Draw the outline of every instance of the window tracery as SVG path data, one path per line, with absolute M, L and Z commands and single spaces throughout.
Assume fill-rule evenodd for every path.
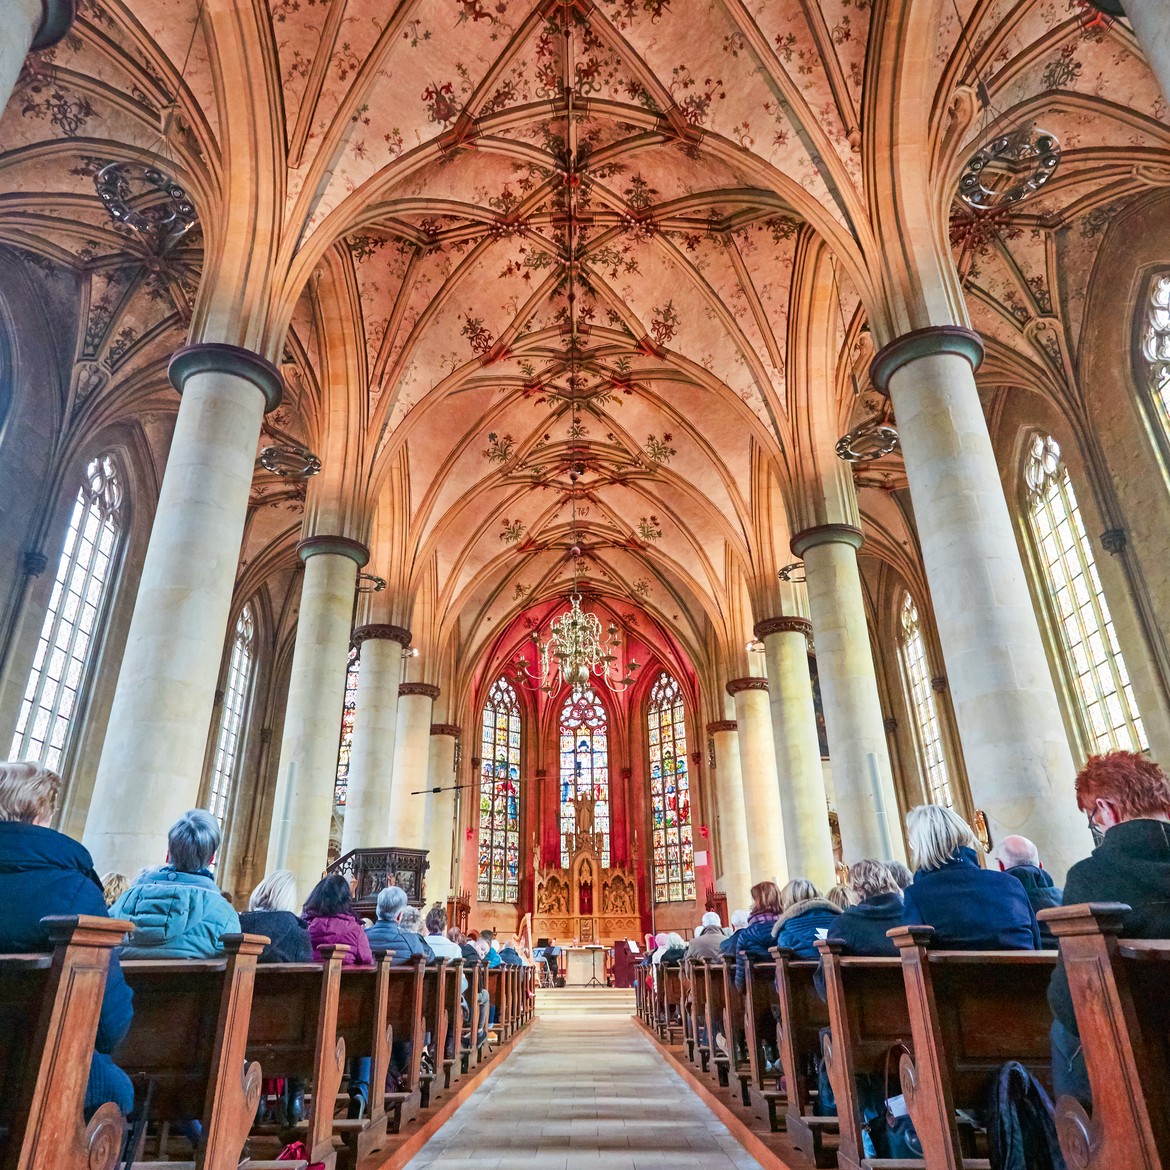
M 654 891 L 656 902 L 695 900 L 695 878 L 685 713 L 681 690 L 676 679 L 662 673 L 651 690 L 647 715 L 652 827 Z
M 591 687 L 570 692 L 562 708 L 559 724 L 560 752 L 560 811 L 561 865 L 566 868 L 570 862 L 569 843 L 576 830 L 576 800 L 583 796 L 593 802 L 593 831 L 601 840 L 601 866 L 608 869 L 610 863 L 610 834 L 608 722 L 605 710 Z
M 900 629 L 899 650 L 909 705 L 914 717 L 916 739 L 932 803 L 953 807 L 953 795 L 942 740 L 941 728 L 918 608 L 911 594 L 907 591 L 904 595 L 900 613 Z
M 235 626 L 232 650 L 224 689 L 220 724 L 214 759 L 207 810 L 223 824 L 226 817 L 231 789 L 234 781 L 245 713 L 250 696 L 255 644 L 255 622 L 250 604 L 246 603 L 241 610 Z
M 360 662 L 358 647 L 351 647 L 348 654 L 347 666 L 335 783 L 334 805 L 344 807 L 346 803 L 350 764 Z
M 1170 271 L 1155 277 L 1151 282 L 1141 342 L 1142 355 L 1148 367 L 1149 384 L 1162 428 L 1170 439 Z
M 1032 439 L 1025 462 L 1024 474 L 1030 524 L 1055 623 L 1060 632 L 1065 659 L 1094 752 L 1115 749 L 1144 750 L 1148 743 L 1069 473 L 1063 461 L 1059 444 L 1050 436 L 1037 433 Z
M 508 681 L 501 677 L 491 688 L 483 713 L 481 743 L 478 899 L 486 902 L 514 903 L 518 900 L 520 809 L 521 723 L 519 703 L 515 690 Z
M 47 609 L 22 700 L 9 758 L 36 760 L 53 769 L 58 769 L 65 752 L 81 693 L 92 664 L 93 637 L 99 617 L 106 606 L 114 562 L 124 531 L 123 492 L 115 456 L 107 452 L 90 461 L 74 502 Z

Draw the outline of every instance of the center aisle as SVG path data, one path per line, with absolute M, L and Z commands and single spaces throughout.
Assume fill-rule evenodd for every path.
M 668 1170 L 760 1170 L 759 1165 L 674 1072 L 668 1067 L 632 1018 L 634 1004 L 632 991 L 539 991 L 536 1022 L 502 1066 L 459 1109 L 408 1165 L 406 1170 L 474 1170 L 526 1168 L 536 1170 Z

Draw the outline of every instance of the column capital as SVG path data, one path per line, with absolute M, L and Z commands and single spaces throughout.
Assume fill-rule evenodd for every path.
M 399 697 L 415 696 L 428 697 L 433 701 L 439 699 L 441 692 L 440 686 L 422 682 L 412 682 L 399 685 Z
M 315 535 L 300 541 L 296 547 L 297 554 L 303 562 L 313 556 L 325 554 L 345 556 L 353 560 L 359 569 L 368 563 L 370 554 L 367 546 L 350 538 L 328 535 Z
M 708 735 L 713 735 L 720 732 L 735 732 L 738 728 L 738 723 L 734 720 L 722 720 L 710 722 L 706 726 L 706 731 Z
M 864 541 L 864 535 L 861 529 L 849 524 L 824 524 L 800 531 L 791 538 L 790 547 L 794 555 L 802 558 L 807 550 L 828 543 L 841 543 L 848 544 L 856 550 L 860 549 Z
M 63 38 L 73 25 L 76 16 L 77 6 L 76 0 L 41 0 L 42 18 L 30 44 L 30 50 L 41 50 L 56 44 Z
M 412 639 L 411 631 L 403 627 L 390 624 L 367 624 L 355 628 L 352 634 L 352 642 L 359 646 L 367 640 L 391 640 L 399 643 L 404 649 L 409 646 Z
M 909 332 L 885 345 L 872 359 L 870 373 L 874 388 L 887 395 L 890 378 L 904 366 L 920 358 L 940 354 L 954 354 L 966 358 L 975 372 L 984 358 L 985 349 L 980 335 L 972 330 L 958 326 L 932 326 Z
M 757 639 L 765 639 L 769 634 L 789 632 L 800 633 L 807 639 L 812 636 L 812 623 L 807 619 L 797 616 L 781 616 L 764 619 L 754 626 L 754 634 Z
M 269 413 L 281 404 L 284 388 L 283 377 L 275 365 L 257 353 L 242 347 L 224 343 L 197 343 L 178 349 L 169 360 L 168 373 L 172 384 L 181 394 L 188 378 L 196 374 L 209 372 L 231 374 L 251 382 L 265 398 L 265 413 Z
M 766 679 L 761 677 L 745 677 L 728 681 L 726 685 L 726 691 L 729 696 L 734 696 L 741 692 L 756 690 L 767 692 L 768 688 L 768 683 Z
M 430 735 L 435 736 L 449 736 L 455 738 L 462 738 L 462 728 L 458 725 L 447 723 L 432 723 L 430 727 Z

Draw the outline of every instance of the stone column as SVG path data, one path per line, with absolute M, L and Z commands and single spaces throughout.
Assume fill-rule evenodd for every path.
M 354 629 L 353 640 L 360 648 L 361 663 L 358 678 L 346 805 L 342 834 L 342 855 L 354 849 L 387 845 L 396 734 L 399 688 L 403 667 L 403 652 L 411 642 L 411 632 L 403 627 L 385 624 L 370 624 Z
M 960 327 L 935 327 L 911 332 L 882 349 L 873 361 L 873 385 L 892 397 L 914 506 L 916 522 L 974 803 L 985 812 L 993 842 L 1012 832 L 1035 841 L 1045 865 L 1060 880 L 1069 865 L 1087 854 L 1092 844 L 1072 791 L 1075 770 L 974 377 L 984 349 L 977 334 Z
M 1165 0 L 1124 0 L 1123 7 L 1139 45 L 1160 85 L 1164 96 L 1170 99 L 1170 15 Z M 1095 6 L 1111 14 L 1116 14 L 1119 6 L 1113 1 L 1093 0 Z
M 751 884 L 772 879 L 782 886 L 788 879 L 783 820 L 769 705 L 767 679 L 747 677 L 729 681 L 725 687 L 735 704 L 747 830 Z
M 0 0 L 0 112 L 4 109 L 11 97 L 27 55 L 30 51 L 48 48 L 61 40 L 72 26 L 76 13 L 76 0 Z
M 457 743 L 461 735 L 461 728 L 453 724 L 432 724 L 430 728 L 429 785 L 425 817 L 425 846 L 429 852 L 426 891 L 427 902 L 445 901 L 452 890 L 451 872 L 456 796 L 454 785 L 458 782 L 455 771 Z
M 807 591 L 816 645 L 818 667 L 845 863 L 865 858 L 904 860 L 905 855 L 880 702 L 856 555 L 864 539 L 861 530 L 847 524 L 826 524 L 795 534 L 790 545 L 794 554 L 804 560 Z
M 340 536 L 313 536 L 298 544 L 298 553 L 305 565 L 285 714 L 267 862 L 268 871 L 285 867 L 293 872 L 305 897 L 319 879 L 326 865 L 339 736 L 357 572 L 370 558 L 366 545 Z
M 748 908 L 752 882 L 737 723 L 733 720 L 723 720 L 707 724 L 707 733 L 712 739 L 715 758 L 714 775 L 717 801 L 723 889 L 727 896 L 729 910 Z
M 823 892 L 835 884 L 835 868 L 808 659 L 808 640 L 813 628 L 808 620 L 794 616 L 780 616 L 764 620 L 755 626 L 754 635 L 763 642 L 766 656 L 772 726 L 783 813 L 788 868 L 791 875 L 808 877 Z
M 197 801 L 263 414 L 280 404 L 283 386 L 279 371 L 260 355 L 232 345 L 204 343 L 178 350 L 170 362 L 170 379 L 182 396 L 119 674 L 84 835 L 100 872 L 111 868 L 131 875 L 146 864 L 162 864 L 168 827 Z
M 427 847 L 425 838 L 426 812 L 429 800 L 430 731 L 433 705 L 440 695 L 440 688 L 432 684 L 414 682 L 400 684 L 390 812 L 386 844 L 405 848 L 422 849 Z

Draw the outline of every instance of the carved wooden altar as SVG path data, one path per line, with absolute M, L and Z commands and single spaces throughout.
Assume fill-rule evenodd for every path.
M 602 868 L 599 851 L 600 835 L 593 832 L 591 807 L 579 802 L 569 867 L 537 870 L 535 882 L 535 913 L 531 924 L 535 938 L 555 938 L 559 944 L 568 945 L 574 940 L 583 944 L 598 943 L 609 946 L 618 938 L 640 938 L 640 922 L 637 886 L 632 869 L 620 867 Z

